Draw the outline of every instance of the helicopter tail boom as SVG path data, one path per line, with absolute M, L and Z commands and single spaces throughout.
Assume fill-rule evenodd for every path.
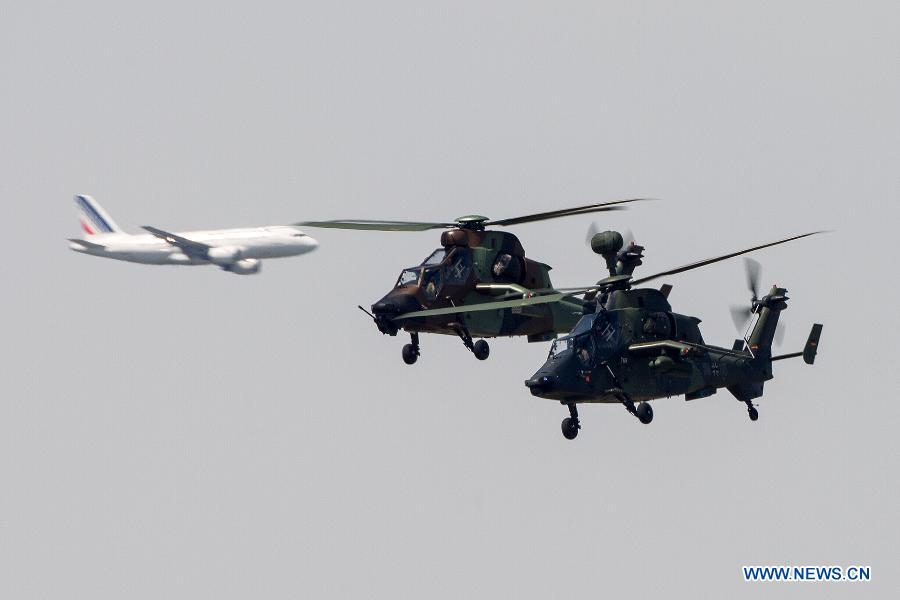
M 753 311 L 758 313 L 759 317 L 748 339 L 749 350 L 756 356 L 762 354 L 766 356 L 771 356 L 771 347 L 776 334 L 776 330 L 781 311 L 787 308 L 787 302 L 786 289 L 773 286 L 768 294 L 760 300 L 754 300 Z

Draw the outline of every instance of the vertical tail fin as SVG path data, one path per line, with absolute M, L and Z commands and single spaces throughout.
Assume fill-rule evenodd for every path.
M 786 289 L 773 286 L 767 295 L 757 303 L 759 317 L 750 335 L 748 342 L 750 350 L 755 354 L 764 354 L 770 357 L 772 343 L 775 336 L 778 322 L 781 311 L 787 308 L 787 302 Z
M 122 230 L 102 207 L 91 196 L 85 195 L 76 195 L 74 200 L 78 210 L 80 223 L 83 230 L 89 235 L 121 232 Z

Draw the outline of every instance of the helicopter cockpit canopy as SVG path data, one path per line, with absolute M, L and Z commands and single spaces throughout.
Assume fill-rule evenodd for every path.
M 587 344 L 590 337 L 589 333 L 593 326 L 596 315 L 592 314 L 583 316 L 569 334 L 554 341 L 551 347 L 550 354 L 555 357 L 572 348 L 584 348 Z
M 616 315 L 603 311 L 593 314 L 584 315 L 569 334 L 554 341 L 549 354 L 553 357 L 558 357 L 569 349 L 573 349 L 578 359 L 586 366 L 593 363 L 595 357 L 609 357 L 615 355 L 623 346 L 624 341 L 621 337 Z
M 434 300 L 445 282 L 449 284 L 462 284 L 467 280 L 472 268 L 472 258 L 471 251 L 465 247 L 455 247 L 450 249 L 444 248 L 438 248 L 422 261 L 420 265 L 403 270 L 398 279 L 395 287 L 401 287 L 409 285 L 418 285 L 422 287 L 428 300 Z

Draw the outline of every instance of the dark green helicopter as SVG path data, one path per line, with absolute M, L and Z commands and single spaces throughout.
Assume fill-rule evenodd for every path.
M 752 400 L 762 395 L 764 382 L 772 378 L 772 361 L 802 356 L 808 365 L 814 362 L 822 325 L 814 324 L 804 351 L 772 356 L 772 341 L 778 334 L 778 316 L 787 306 L 786 289 L 774 285 L 763 298 L 757 298 L 759 268 L 748 269 L 748 280 L 753 295 L 750 307 L 732 311 L 739 321 L 757 314 L 758 318 L 748 337 L 736 341 L 730 349 L 705 344 L 698 326 L 699 318 L 673 312 L 667 298 L 672 287 L 666 284 L 657 289 L 636 287 L 654 279 L 683 272 L 758 250 L 817 234 L 822 232 L 808 233 L 699 261 L 639 279 L 632 279 L 633 270 L 642 263 L 644 248 L 632 242 L 626 246 L 619 232 L 602 232 L 591 237 L 591 248 L 606 260 L 610 276 L 589 287 L 529 291 L 531 296 L 484 305 L 424 312 L 446 314 L 553 303 L 583 294 L 582 315 L 570 333 L 554 342 L 546 363 L 525 383 L 533 395 L 558 401 L 569 408 L 570 416 L 562 421 L 562 432 L 567 439 L 575 438 L 580 428 L 577 403 L 620 403 L 644 424 L 651 423 L 654 414 L 648 400 L 681 395 L 690 400 L 709 396 L 726 387 L 740 402 L 746 403 L 751 421 L 759 417 Z
M 624 205 L 641 199 L 626 199 L 495 220 L 477 214 L 461 217 L 452 222 L 421 222 L 366 220 L 307 221 L 297 225 L 329 228 L 386 231 L 421 231 L 441 229 L 440 246 L 419 264 L 403 269 L 391 290 L 372 305 L 372 313 L 358 307 L 370 316 L 381 333 L 394 336 L 402 329 L 410 333 L 411 341 L 403 347 L 402 356 L 407 365 L 415 363 L 420 355 L 419 333 L 432 333 L 458 336 L 479 361 L 488 358 L 490 348 L 485 338 L 504 336 L 526 336 L 529 342 L 547 341 L 571 330 L 582 314 L 582 301 L 574 296 L 560 297 L 553 301 L 530 305 L 526 303 L 504 306 L 504 299 L 528 297 L 535 290 L 544 291 L 552 286 L 549 265 L 526 257 L 522 244 L 513 233 L 493 229 L 563 217 L 625 209 Z M 490 310 L 459 312 L 458 307 L 490 306 Z
M 710 396 L 724 387 L 738 400 L 746 404 L 750 420 L 758 420 L 758 412 L 752 401 L 762 395 L 764 382 L 773 378 L 772 365 L 773 361 L 802 356 L 807 365 L 814 362 L 823 325 L 814 323 L 804 351 L 773 356 L 772 344 L 777 335 L 779 314 L 787 308 L 787 290 L 774 285 L 762 299 L 758 297 L 759 268 L 756 262 L 748 262 L 748 280 L 752 296 L 750 308 L 733 311 L 737 321 L 748 321 L 754 313 L 758 317 L 748 336 L 735 341 L 731 348 L 713 346 L 705 343 L 698 327 L 699 319 L 673 312 L 667 298 L 672 286 L 664 285 L 659 289 L 636 287 L 651 280 L 697 268 L 761 248 L 812 235 L 816 232 L 702 261 L 639 279 L 631 279 L 634 268 L 641 264 L 643 248 L 634 244 L 622 251 L 623 237 L 615 231 L 594 235 L 591 248 L 605 258 L 611 275 L 586 292 L 586 299 L 596 303 L 568 335 L 555 341 L 545 364 L 525 383 L 533 395 L 558 401 L 569 408 L 570 416 L 562 421 L 562 433 L 568 439 L 575 439 L 580 428 L 577 403 L 620 403 L 645 425 L 653 420 L 653 411 L 648 400 L 681 395 L 690 400 Z

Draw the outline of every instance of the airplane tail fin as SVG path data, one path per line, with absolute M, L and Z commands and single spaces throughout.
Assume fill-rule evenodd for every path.
M 115 233 L 122 232 L 122 230 L 96 200 L 87 195 L 75 195 L 74 200 L 78 210 L 80 223 L 83 230 L 89 235 L 94 235 L 108 233 Z

